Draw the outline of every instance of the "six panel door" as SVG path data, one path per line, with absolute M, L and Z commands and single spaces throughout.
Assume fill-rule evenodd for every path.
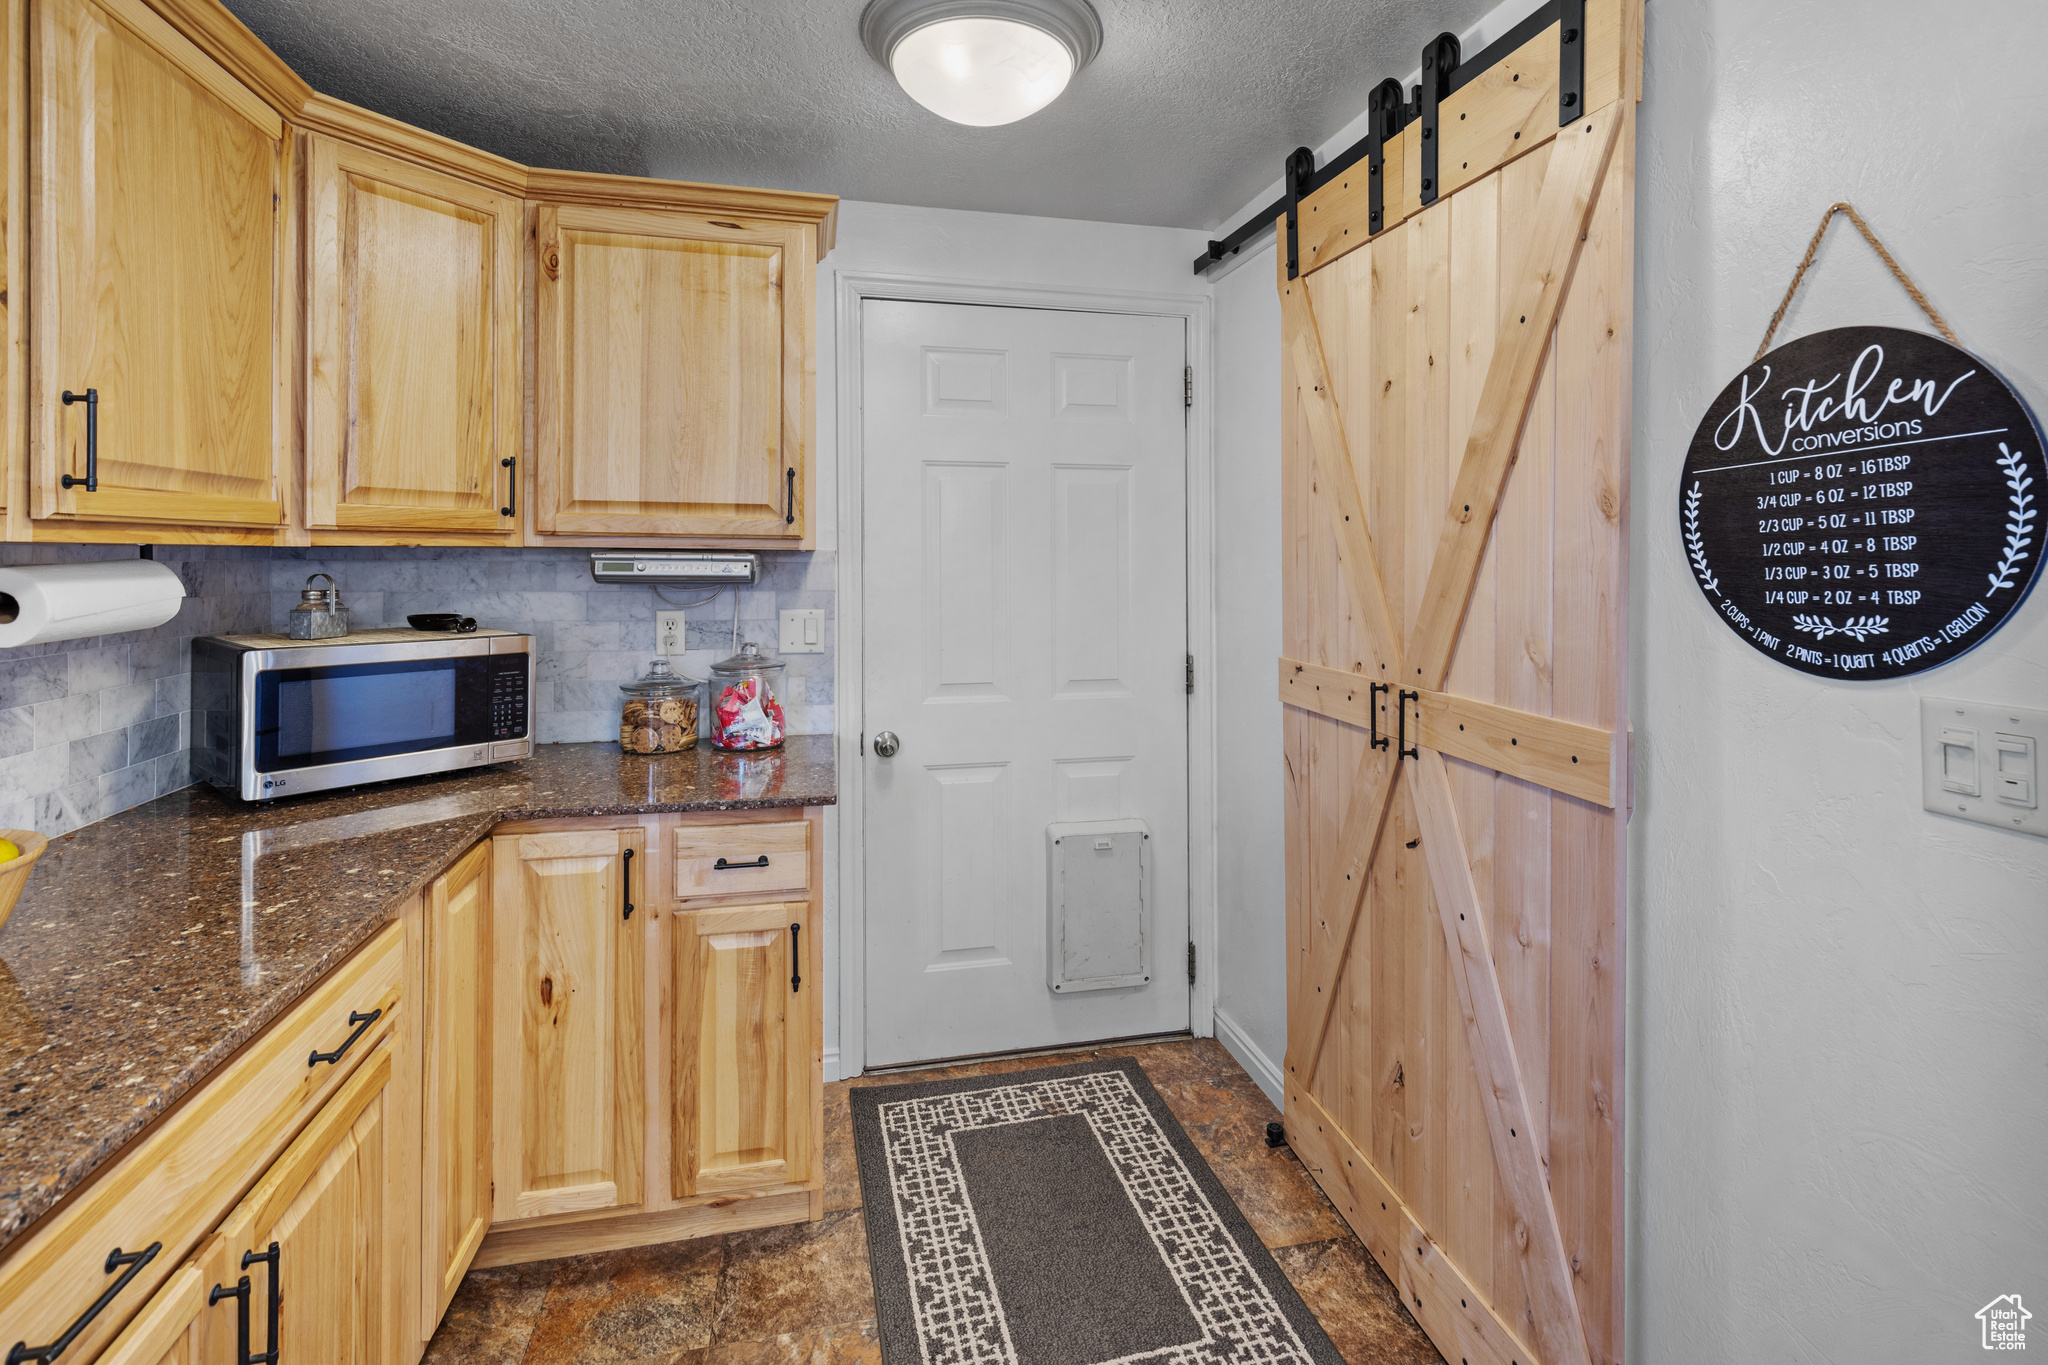
M 429 987 L 424 1005 L 426 1054 L 424 1169 L 426 1177 L 423 1205 L 425 1259 L 424 1332 L 431 1334 L 473 1259 L 491 1220 L 491 1038 L 490 1029 L 492 948 L 491 843 L 481 843 L 429 887 L 426 899 Z
M 812 1173 L 810 1005 L 804 993 L 817 989 L 814 971 L 804 964 L 816 956 L 807 902 L 792 902 L 706 910 L 676 916 L 673 933 L 674 989 L 672 1184 L 674 1197 L 681 1198 L 807 1180 Z
M 514 486 L 521 438 L 518 267 L 521 201 L 369 151 L 314 134 L 305 138 L 307 279 L 306 472 L 307 524 L 314 528 L 395 532 L 502 532 L 516 528 Z
M 539 205 L 536 230 L 536 529 L 543 534 L 701 536 L 802 539 L 806 398 L 811 383 L 808 322 L 800 307 L 786 307 L 788 272 L 808 269 L 805 228 L 678 213 Z
M 138 0 L 38 0 L 33 9 L 32 138 L 31 512 L 35 517 L 269 527 L 283 521 L 278 481 L 289 433 L 280 318 L 281 201 L 288 189 L 286 128 L 275 112 Z
M 865 629 L 889 648 L 865 651 L 861 729 L 897 734 L 901 750 L 887 756 L 870 744 L 859 768 L 867 805 L 866 1065 L 887 1065 L 1171 1032 L 1189 1027 L 1187 654 L 1185 324 L 1177 318 L 871 299 L 861 306 Z M 1149 824 L 1149 881 L 1139 914 L 1103 901 L 1101 925 L 1117 924 L 1150 980 L 1112 989 L 1054 990 L 1049 959 L 1048 824 L 1137 818 Z
M 498 836 L 493 840 L 494 971 L 493 1222 L 638 1205 L 641 1201 L 642 1156 L 645 1139 L 641 924 L 634 920 L 633 898 L 644 892 L 644 830 L 632 828 Z

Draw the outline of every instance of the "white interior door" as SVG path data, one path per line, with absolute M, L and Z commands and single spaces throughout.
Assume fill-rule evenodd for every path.
M 862 777 L 866 812 L 866 1062 L 882 1065 L 1180 1030 L 1188 1027 L 1187 771 L 1184 324 L 1180 318 L 873 300 L 863 303 L 864 600 Z M 1135 985 L 1054 991 L 1048 980 L 1048 824 L 1120 819 L 1145 821 L 1144 981 Z M 883 731 L 899 739 L 893 757 L 876 752 Z

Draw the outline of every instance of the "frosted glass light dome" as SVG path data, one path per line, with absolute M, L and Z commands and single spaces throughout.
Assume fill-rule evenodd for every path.
M 946 119 L 968 126 L 998 126 L 1025 118 L 1054 101 L 1100 49 L 1101 24 L 1089 0 L 871 0 L 859 22 L 864 45 L 918 104 Z
M 1065 89 L 1074 71 L 1074 57 L 1055 36 L 1031 25 L 1001 18 L 951 18 L 919 28 L 900 41 L 892 54 L 891 67 L 900 84 L 919 104 L 946 119 L 969 126 L 994 126 L 1015 122 L 1045 107 Z

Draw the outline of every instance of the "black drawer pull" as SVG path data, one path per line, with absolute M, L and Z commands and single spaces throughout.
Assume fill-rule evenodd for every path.
M 787 508 L 785 523 L 793 525 L 795 519 L 794 510 L 794 482 L 797 473 L 792 466 L 786 470 L 787 482 L 786 504 Z
M 713 866 L 713 870 L 742 870 L 769 867 L 769 855 L 763 854 L 753 861 L 736 863 L 730 862 L 722 856 L 717 859 Z
M 500 466 L 508 471 L 506 505 L 501 508 L 499 515 L 510 518 L 516 513 L 516 457 L 501 458 Z
M 793 922 L 790 926 L 792 962 L 791 986 L 793 994 L 798 991 L 801 979 L 799 970 L 800 966 L 799 940 L 800 924 Z
M 67 473 L 60 478 L 62 488 L 82 487 L 88 492 L 97 492 L 97 410 L 98 398 L 96 388 L 89 388 L 82 394 L 67 390 L 62 393 L 62 403 L 67 406 L 83 402 L 86 406 L 86 477 L 81 480 Z
M 117 1247 L 110 1252 L 104 1264 L 104 1273 L 112 1275 L 118 1269 L 126 1267 L 115 1282 L 107 1288 L 63 1334 L 50 1344 L 35 1348 L 28 1347 L 25 1342 L 17 1342 L 8 1352 L 7 1365 L 22 1365 L 26 1362 L 54 1362 L 134 1278 L 162 1250 L 162 1243 L 157 1241 L 141 1252 L 124 1253 Z
M 622 869 L 622 885 L 623 919 L 630 920 L 635 908 L 630 898 L 631 878 L 631 866 L 635 851 L 630 848 L 623 850 Z
M 1369 687 L 1369 723 L 1371 748 L 1382 749 L 1388 747 L 1389 742 L 1388 738 L 1380 735 L 1377 729 L 1377 719 L 1378 715 L 1377 700 L 1378 695 L 1389 691 L 1389 685 L 1382 683 L 1372 683 Z
M 374 1022 L 381 1017 L 382 1008 L 365 1013 L 351 1012 L 348 1021 L 355 1029 L 338 1048 L 328 1053 L 316 1051 L 310 1054 L 308 1068 L 324 1063 L 335 1064 L 363 1035 Z
M 279 1350 L 279 1334 L 281 1253 L 280 1244 L 272 1240 L 265 1253 L 245 1252 L 241 1259 L 241 1268 L 246 1271 L 256 1263 L 267 1263 L 267 1351 L 260 1354 L 251 1353 L 248 1348 L 246 1325 L 240 1327 L 241 1345 L 240 1365 L 277 1365 Z M 246 1292 L 242 1297 L 242 1312 L 245 1318 L 248 1313 Z M 240 1284 L 247 1285 L 246 1275 Z

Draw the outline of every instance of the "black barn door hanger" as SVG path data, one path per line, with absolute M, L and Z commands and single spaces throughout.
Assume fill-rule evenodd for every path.
M 1296 148 L 1283 166 L 1284 192 L 1279 200 L 1252 215 L 1224 238 L 1210 240 L 1203 254 L 1194 260 L 1194 273 L 1200 274 L 1236 253 L 1277 219 L 1283 219 L 1289 278 L 1299 277 L 1298 206 L 1302 200 L 1362 160 L 1368 164 L 1370 232 L 1384 229 L 1384 148 L 1410 125 L 1421 120 L 1419 192 L 1422 205 L 1433 204 L 1440 195 L 1438 113 L 1442 101 L 1554 25 L 1559 29 L 1559 127 L 1584 114 L 1585 0 L 1548 0 L 1470 60 L 1463 60 L 1460 39 L 1447 31 L 1430 40 L 1421 51 L 1422 81 L 1404 98 L 1400 82 L 1390 77 L 1375 86 L 1368 99 L 1367 135 L 1319 169 L 1309 148 Z

